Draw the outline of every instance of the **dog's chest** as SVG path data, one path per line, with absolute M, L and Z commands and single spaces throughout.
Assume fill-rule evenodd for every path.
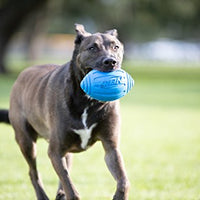
M 73 129 L 74 133 L 79 135 L 81 140 L 81 147 L 82 149 L 86 149 L 88 144 L 88 142 L 91 137 L 93 129 L 97 126 L 97 122 L 93 123 L 92 125 L 88 126 L 87 122 L 88 118 L 88 107 L 86 107 L 83 112 L 81 116 L 81 122 L 83 126 L 83 128 L 79 129 Z

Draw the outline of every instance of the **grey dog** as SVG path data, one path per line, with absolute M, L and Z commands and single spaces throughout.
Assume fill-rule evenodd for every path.
M 117 39 L 117 32 L 115 29 L 102 33 L 97 33 L 93 34 L 86 32 L 83 25 L 75 24 L 76 34 L 75 47 L 72 58 L 70 62 L 61 66 L 57 65 L 47 65 L 35 66 L 28 68 L 21 73 L 14 84 L 11 94 L 9 111 L 3 110 L 0 111 L 0 120 L 9 123 L 13 126 L 15 132 L 16 140 L 29 166 L 29 174 L 37 196 L 37 200 L 49 200 L 43 188 L 43 185 L 38 173 L 36 163 L 36 142 L 38 137 L 43 137 L 49 142 L 48 155 L 59 178 L 60 182 L 56 197 L 56 200 L 80 200 L 79 195 L 69 176 L 69 171 L 72 153 L 84 151 L 91 146 L 97 141 L 100 141 L 105 151 L 105 161 L 112 175 L 117 183 L 116 191 L 112 200 L 128 200 L 128 194 L 129 182 L 125 171 L 123 159 L 119 149 L 120 124 L 119 105 L 119 101 L 103 102 L 90 98 L 84 93 L 80 87 L 80 83 L 86 74 L 93 69 L 106 72 L 115 70 L 121 67 L 124 52 L 122 43 Z

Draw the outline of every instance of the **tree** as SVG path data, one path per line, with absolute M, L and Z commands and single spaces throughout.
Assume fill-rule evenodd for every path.
M 40 9 L 44 8 L 48 0 L 17 0 L 19 1 L 13 0 L 3 0 L 3 2 L 0 2 L 0 73 L 4 73 L 6 72 L 5 63 L 5 56 L 7 48 L 8 45 L 11 39 L 16 32 L 26 20 L 28 18 L 32 15 L 31 14 Z
M 56 32 L 73 33 L 73 24 L 76 22 L 85 24 L 91 33 L 100 30 L 104 30 L 112 28 L 117 28 L 123 41 L 127 42 L 131 40 L 139 41 L 150 40 L 160 37 L 165 37 L 181 39 L 189 39 L 193 38 L 199 41 L 200 31 L 200 25 L 199 21 L 200 17 L 200 0 L 169 0 L 165 1 L 161 0 L 121 0 L 116 1 L 112 0 L 101 0 L 97 1 L 89 0 L 61 0 L 56 2 L 57 10 L 58 11 L 53 13 L 54 16 L 51 20 L 51 26 L 48 31 L 55 33 Z

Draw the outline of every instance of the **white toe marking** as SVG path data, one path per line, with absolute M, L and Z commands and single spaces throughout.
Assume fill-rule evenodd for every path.
M 74 129 L 73 130 L 74 132 L 80 136 L 81 140 L 81 146 L 84 150 L 86 148 L 89 140 L 91 136 L 92 130 L 94 129 L 97 124 L 97 123 L 92 124 L 88 129 L 87 124 L 87 118 L 88 114 L 87 113 L 88 108 L 89 107 L 85 108 L 83 114 L 81 115 L 82 123 L 84 127 L 83 129 L 78 129 L 80 130 Z

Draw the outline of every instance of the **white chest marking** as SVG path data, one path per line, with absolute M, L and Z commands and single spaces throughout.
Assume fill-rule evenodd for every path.
M 85 108 L 83 114 L 81 115 L 82 123 L 84 127 L 83 129 L 78 129 L 80 130 L 74 129 L 73 130 L 74 132 L 80 136 L 81 140 L 81 146 L 84 150 L 87 146 L 88 140 L 90 139 L 93 128 L 96 128 L 94 127 L 98 124 L 96 123 L 93 124 L 89 127 L 87 127 L 87 116 L 88 116 L 87 112 L 88 108 Z

